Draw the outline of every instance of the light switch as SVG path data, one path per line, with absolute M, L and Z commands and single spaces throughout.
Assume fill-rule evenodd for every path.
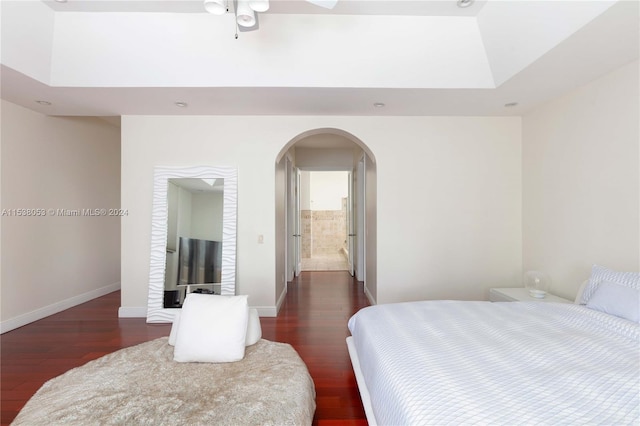
M 261 233 L 258 237 L 258 244 L 263 244 L 264 242 L 264 237 Z

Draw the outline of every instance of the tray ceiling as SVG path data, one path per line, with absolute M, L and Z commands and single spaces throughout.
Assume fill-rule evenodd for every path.
M 637 1 L 476 1 L 472 8 L 458 9 L 455 1 L 382 1 L 340 0 L 334 11 L 322 9 L 303 1 L 272 1 L 271 10 L 260 15 L 260 30 L 235 36 L 233 15 L 215 16 L 203 12 L 201 2 L 188 0 L 164 1 L 10 1 L 2 1 L 2 98 L 48 115 L 184 115 L 518 115 L 537 105 L 639 58 L 639 14 Z M 50 105 L 37 104 L 38 99 L 48 101 Z

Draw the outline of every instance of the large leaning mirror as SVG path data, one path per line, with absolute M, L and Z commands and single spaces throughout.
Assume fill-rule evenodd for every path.
M 236 250 L 237 174 L 234 168 L 201 166 L 184 168 L 168 167 L 156 167 L 154 175 L 154 184 L 149 287 L 147 322 L 171 322 L 176 312 L 180 307 L 187 293 L 194 292 L 227 295 L 235 295 Z

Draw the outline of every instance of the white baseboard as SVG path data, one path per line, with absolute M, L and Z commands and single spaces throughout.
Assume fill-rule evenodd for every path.
M 370 292 L 366 286 L 364 286 L 364 291 L 366 296 L 368 300 L 371 305 L 376 305 L 377 303 L 375 299 Z
M 275 306 L 251 306 L 251 308 L 255 308 L 258 312 L 259 317 L 276 317 L 278 311 Z
M 277 301 L 276 306 L 249 306 L 257 310 L 260 317 L 276 317 L 281 307 L 284 302 L 286 294 L 286 286 Z
M 118 318 L 147 318 L 147 307 L 123 307 L 121 306 L 118 311 Z
M 277 316 L 277 311 L 278 313 L 281 307 L 284 302 L 287 292 L 287 286 L 285 286 L 276 304 L 276 314 L 273 316 Z
M 90 291 L 52 304 L 1 322 L 0 323 L 0 334 L 7 332 L 31 323 L 78 305 L 121 289 L 120 281 L 113 284 Z

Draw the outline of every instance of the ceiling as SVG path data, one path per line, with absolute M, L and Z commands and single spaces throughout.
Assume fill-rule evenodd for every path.
M 487 0 L 475 0 L 472 7 L 461 8 L 456 6 L 456 1 L 434 0 L 425 1 L 409 0 L 340 0 L 333 9 L 322 8 L 303 0 L 271 0 L 267 14 L 337 14 L 360 15 L 396 15 L 419 16 L 476 16 Z M 203 2 L 198 0 L 139 0 L 135 1 L 91 0 L 68 0 L 64 2 L 52 0 L 44 0 L 45 4 L 55 11 L 60 12 L 135 12 L 158 13 L 203 13 Z M 233 9 L 233 2 L 229 0 L 229 7 Z
M 271 1 L 270 11 L 259 15 L 260 30 L 235 36 L 233 16 L 213 16 L 204 12 L 200 1 L 183 0 L 165 1 L 2 1 L 1 98 L 47 115 L 101 116 L 144 115 L 334 115 L 339 116 L 520 115 L 536 106 L 639 58 L 640 11 L 636 1 L 563 1 L 477 0 L 470 8 L 457 8 L 455 0 L 430 1 L 340 0 L 334 10 L 325 10 L 304 1 Z
M 224 188 L 224 179 L 213 179 L 191 178 L 170 178 L 169 181 L 177 186 L 181 187 L 192 193 L 206 193 L 223 192 Z

